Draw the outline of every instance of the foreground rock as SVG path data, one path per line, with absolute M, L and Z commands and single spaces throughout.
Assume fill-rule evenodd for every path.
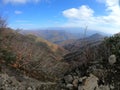
M 97 84 L 98 78 L 91 74 L 90 73 L 90 77 L 88 77 L 85 79 L 84 79 L 82 83 L 84 84 L 81 86 L 83 90 L 94 90 L 98 88 L 98 82 Z M 81 90 L 81 89 L 80 88 L 80 90 Z
M 78 76 L 69 75 L 65 76 L 63 80 L 61 81 L 63 81 L 61 85 L 63 89 L 64 90 L 110 90 L 110 87 L 108 85 L 104 85 L 102 80 L 99 79 L 99 78 L 92 74 L 90 74 L 86 76 L 81 77 L 83 76 L 80 77 Z

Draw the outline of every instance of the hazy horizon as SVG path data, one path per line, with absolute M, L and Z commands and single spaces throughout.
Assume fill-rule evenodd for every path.
M 19 28 L 22 29 L 40 29 L 57 28 L 55 27 L 64 28 L 83 28 L 87 26 L 88 26 L 88 30 L 95 30 L 106 33 L 114 34 L 119 32 L 120 30 L 120 13 L 119 0 L 73 0 L 67 0 L 63 1 L 59 0 L 1 0 L 0 3 L 0 12 L 3 16 L 8 17 L 8 26 L 15 29 Z

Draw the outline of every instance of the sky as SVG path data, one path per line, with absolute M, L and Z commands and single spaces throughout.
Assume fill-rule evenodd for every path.
M 76 28 L 83 28 L 87 26 L 88 28 L 88 30 L 96 30 L 107 33 L 112 33 L 112 34 L 120 32 L 120 1 L 118 0 L 0 0 L 0 15 L 1 15 L 7 18 L 8 26 L 14 29 L 39 29 L 43 28 L 42 29 L 53 27 Z

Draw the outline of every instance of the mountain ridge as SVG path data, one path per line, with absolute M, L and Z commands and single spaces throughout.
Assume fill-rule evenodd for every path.
M 33 34 L 39 37 L 41 37 L 51 42 L 56 44 L 60 44 L 65 41 L 68 40 L 75 39 L 79 39 L 84 38 L 84 30 L 77 30 L 79 31 L 73 30 L 63 30 L 65 29 L 58 30 L 60 29 L 56 30 L 58 29 L 54 30 L 55 29 L 51 30 L 49 29 L 47 30 L 24 30 L 20 31 L 20 33 L 25 34 Z M 92 35 L 92 34 L 99 33 L 104 36 L 104 35 L 108 35 L 101 32 L 96 31 L 88 30 L 86 34 L 86 37 L 88 37 Z

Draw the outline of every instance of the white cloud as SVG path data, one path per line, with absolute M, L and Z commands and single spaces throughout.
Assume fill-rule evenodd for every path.
M 63 11 L 63 15 L 68 18 L 77 19 L 85 19 L 93 16 L 94 11 L 87 6 L 83 5 L 81 7 L 77 8 L 73 8 Z
M 74 8 L 68 9 L 63 11 L 63 15 L 67 18 L 68 18 L 68 22 L 63 25 L 66 26 L 79 27 L 83 27 L 84 24 L 88 24 L 88 28 L 90 29 L 94 29 L 101 30 L 101 31 L 113 33 L 120 32 L 120 13 L 119 0 L 96 0 L 101 3 L 101 2 L 105 4 L 106 8 L 105 10 L 106 10 L 107 15 L 101 15 L 97 16 L 95 15 L 95 11 L 89 7 L 85 5 L 82 5 L 82 6 L 78 8 Z
M 40 1 L 41 0 L 2 0 L 3 2 L 7 4 L 7 3 L 18 4 L 24 4 L 29 2 L 33 2 L 36 3 Z
M 18 14 L 22 14 L 24 12 L 17 10 L 13 13 Z

